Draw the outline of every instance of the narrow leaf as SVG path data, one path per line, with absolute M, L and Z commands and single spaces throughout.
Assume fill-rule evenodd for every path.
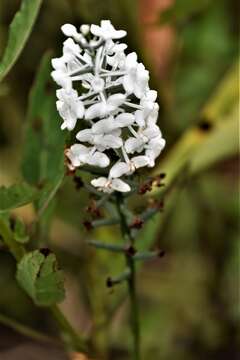
M 29 104 L 27 118 L 27 127 L 25 141 L 23 152 L 22 171 L 24 179 L 30 184 L 41 187 L 41 196 L 38 202 L 34 203 L 40 217 L 43 215 L 47 223 L 50 221 L 53 207 L 55 194 L 61 185 L 64 175 L 64 154 L 65 134 L 60 128 L 60 120 L 56 110 L 55 97 L 55 93 L 51 87 L 51 81 L 50 79 L 51 65 L 50 61 L 51 55 L 48 51 L 43 57 L 32 88 L 29 99 Z M 49 227 L 45 224 L 44 228 Z
M 16 14 L 10 26 L 9 35 L 7 45 L 0 64 L 0 81 L 5 77 L 18 58 L 30 34 L 38 13 L 42 2 L 42 0 L 23 0 L 20 9 Z

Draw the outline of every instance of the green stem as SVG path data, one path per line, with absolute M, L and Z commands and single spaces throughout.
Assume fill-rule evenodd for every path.
M 134 260 L 132 256 L 126 253 L 125 256 L 127 265 L 130 271 L 130 275 L 127 280 L 128 284 L 128 289 L 130 301 L 131 313 L 131 326 L 133 338 L 133 355 L 132 360 L 140 360 L 140 330 L 139 317 L 138 304 L 136 292 L 136 273 Z M 122 235 L 124 239 L 132 244 L 134 239 L 131 234 L 131 230 L 129 228 L 123 207 L 124 207 L 123 197 L 121 195 L 117 195 L 117 200 L 116 204 L 120 219 L 120 223 Z
M 72 348 L 73 349 L 77 351 L 86 351 L 86 347 L 85 342 L 78 334 L 74 329 L 67 319 L 63 313 L 57 305 L 56 305 L 50 308 L 52 314 L 60 326 L 63 336 L 66 341 Z
M 19 323 L 15 320 L 10 318 L 9 317 L 2 314 L 0 314 L 0 323 L 8 327 L 25 336 L 38 341 L 57 343 L 58 340 L 50 337 L 40 332 L 25 325 Z
M 57 321 L 63 333 L 68 340 L 72 347 L 76 350 L 81 350 L 79 351 L 85 350 L 84 341 L 77 333 L 73 328 L 66 318 L 57 305 L 50 307 L 52 314 Z M 0 233 L 2 237 L 3 241 L 8 248 L 10 252 L 18 263 L 22 258 L 26 253 L 25 248 L 20 244 L 15 241 L 13 234 L 7 223 L 2 219 L 0 219 Z

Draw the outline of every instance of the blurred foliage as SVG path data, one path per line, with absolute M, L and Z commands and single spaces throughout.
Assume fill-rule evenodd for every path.
M 237 73 L 239 64 L 237 60 L 238 50 L 237 1 L 217 0 L 178 0 L 158 16 L 159 31 L 167 25 L 175 30 L 175 42 L 170 67 L 165 81 L 161 83 L 158 78 L 152 79 L 160 91 L 161 112 L 159 121 L 168 145 L 155 171 L 166 172 L 165 187 L 154 190 L 153 195 L 164 199 L 164 210 L 151 219 L 139 232 L 138 247 L 144 249 L 159 247 L 167 251 L 165 259 L 148 262 L 139 269 L 138 283 L 141 312 L 143 358 L 168 360 L 237 359 L 239 346 L 239 295 L 237 291 L 239 279 L 239 236 L 238 165 L 236 155 L 238 148 L 238 95 Z M 86 208 L 89 204 L 89 197 L 82 187 L 78 189 L 73 177 L 67 177 L 62 186 L 64 134 L 59 129 L 59 120 L 55 110 L 53 84 L 49 82 L 49 56 L 60 54 L 63 37 L 59 30 L 62 24 L 68 22 L 78 25 L 87 22 L 98 22 L 105 17 L 111 19 L 115 25 L 127 29 L 129 49 L 140 51 L 141 57 L 148 55 L 141 37 L 146 29 L 139 21 L 139 2 L 123 0 L 50 0 L 44 1 L 31 35 L 21 55 L 9 74 L 0 85 L 1 118 L 0 141 L 1 185 L 7 185 L 24 180 L 36 188 L 41 197 L 32 207 L 24 207 L 18 210 L 27 227 L 31 224 L 30 245 L 47 246 L 53 249 L 66 274 L 75 279 L 77 289 L 67 285 L 64 308 L 77 327 L 83 329 L 88 328 L 100 359 L 128 359 L 129 335 L 124 284 L 110 290 L 105 287 L 106 277 L 118 275 L 122 271 L 124 264 L 121 256 L 103 251 L 96 251 L 85 244 L 87 238 L 116 243 L 121 241 L 118 226 L 100 228 L 88 234 L 82 223 L 91 217 Z M 39 321 L 43 313 L 36 310 L 14 280 L 14 264 L 2 245 L 0 240 L 0 287 L 5 290 L 0 296 L 0 312 L 23 323 L 52 332 L 53 322 Z M 0 6 L 0 50 L 3 55 L 7 41 L 8 27 L 20 4 L 18 0 L 2 0 Z M 130 206 L 135 215 L 147 203 L 136 199 Z M 31 191 L 27 191 L 25 201 L 19 203 L 14 195 L 14 207 L 34 200 Z M 116 210 L 110 205 L 103 208 L 103 214 L 114 216 Z M 1 200 L 0 209 L 5 211 L 13 207 Z M 31 227 L 35 212 L 40 217 L 37 226 Z M 20 224 L 20 242 L 24 239 Z M 69 299 L 74 299 L 75 311 Z

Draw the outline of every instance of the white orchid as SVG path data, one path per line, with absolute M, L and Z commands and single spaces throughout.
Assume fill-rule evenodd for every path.
M 90 30 L 92 34 L 105 40 L 112 39 L 118 39 L 123 37 L 126 36 L 126 31 L 122 30 L 116 30 L 111 23 L 110 20 L 102 20 L 101 22 L 101 26 L 96 25 L 92 24 L 90 28 Z
M 66 127 L 69 131 L 73 130 L 76 124 L 77 120 L 78 119 L 82 118 L 84 114 L 84 106 L 81 100 L 78 99 L 78 95 L 76 91 L 72 89 L 68 91 L 64 89 L 59 89 L 61 90 L 57 90 L 57 96 L 58 100 L 56 103 L 57 109 L 59 112 L 64 121 L 62 125 L 61 124 L 61 129 L 65 129 Z
M 99 177 L 101 178 L 93 179 L 91 182 L 91 184 L 99 190 L 107 193 L 111 193 L 114 191 L 125 192 L 129 192 L 131 189 L 129 185 L 125 182 L 120 179 L 116 178 L 115 179 L 111 179 L 103 177 Z
M 117 41 L 126 35 L 125 31 L 115 29 L 109 20 L 103 20 L 100 25 L 81 25 L 79 32 L 76 27 L 70 24 L 63 25 L 61 29 L 68 38 L 63 44 L 63 53 L 61 57 L 52 59 L 52 65 L 54 69 L 51 75 L 61 89 L 57 91 L 57 109 L 63 120 L 61 128 L 73 132 L 78 121 L 81 130 L 76 133 L 76 143 L 66 150 L 66 155 L 70 162 L 70 167 L 74 169 L 85 164 L 109 169 L 108 176 L 93 179 L 91 183 L 99 190 L 110 193 L 114 191 L 127 192 L 131 190 L 129 184 L 121 179 L 132 175 L 138 168 L 147 167 L 153 167 L 157 158 L 166 144 L 157 123 L 159 106 L 156 101 L 157 93 L 149 88 L 149 73 L 142 63 L 138 62 L 136 52 L 125 54 L 127 45 Z M 79 82 L 83 90 L 79 94 L 76 86 Z M 90 33 L 94 36 L 89 40 Z

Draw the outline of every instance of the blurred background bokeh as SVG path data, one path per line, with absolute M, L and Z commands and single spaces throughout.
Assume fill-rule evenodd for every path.
M 237 91 L 234 84 L 237 77 L 239 4 L 237 0 L 105 0 L 46 0 L 43 4 L 33 31 L 21 56 L 8 76 L 0 86 L 0 185 L 7 185 L 21 180 L 20 164 L 24 145 L 25 121 L 29 92 L 42 56 L 49 48 L 56 56 L 60 56 L 63 39 L 60 26 L 65 23 L 72 23 L 78 26 L 84 23 L 97 23 L 102 19 L 111 19 L 115 26 L 128 31 L 127 41 L 130 51 L 136 51 L 151 73 L 152 87 L 158 90 L 160 107 L 159 124 L 167 141 L 167 145 L 162 157 L 167 157 L 169 152 L 179 139 L 191 128 L 197 128 L 205 134 L 214 131 L 214 123 L 203 110 L 221 86 L 220 108 L 225 99 L 224 90 L 226 86 L 226 98 L 232 92 Z M 138 291 L 140 299 L 143 359 L 156 360 L 220 360 L 240 358 L 240 345 L 239 264 L 240 260 L 239 221 L 238 156 L 232 154 L 185 179 L 165 200 L 165 208 L 140 234 L 139 241 L 154 247 L 158 246 L 167 252 L 163 259 L 150 262 L 141 268 L 138 277 Z M 82 223 L 87 217 L 85 210 L 89 200 L 83 189 L 76 191 L 72 178 L 68 178 L 58 194 L 58 201 L 54 217 L 39 230 L 39 246 L 47 245 L 55 251 L 66 274 L 67 298 L 61 306 L 74 326 L 87 334 L 91 334 L 92 340 L 99 353 L 99 359 L 127 359 L 130 339 L 123 285 L 110 290 L 105 287 L 106 276 L 118 273 L 122 266 L 121 258 L 87 248 L 85 240 L 89 238 L 116 239 L 116 229 L 87 233 Z M 15 266 L 13 259 L 5 250 L 0 248 L 0 323 L 1 315 L 54 336 L 57 327 L 49 318 L 47 311 L 36 310 L 14 280 Z M 16 0 L 0 0 L 0 54 L 4 51 L 9 24 L 21 2 Z M 0 325 L 0 354 L 14 344 L 23 342 L 22 338 L 7 332 L 7 327 Z M 225 121 L 237 116 L 237 103 L 229 104 L 227 100 L 227 111 L 216 116 Z M 26 206 L 16 212 L 29 225 L 34 216 L 32 207 Z M 46 353 L 41 358 L 61 359 L 60 354 Z M 221 146 L 235 139 L 221 137 L 216 146 Z M 8 359 L 22 359 L 17 353 Z

